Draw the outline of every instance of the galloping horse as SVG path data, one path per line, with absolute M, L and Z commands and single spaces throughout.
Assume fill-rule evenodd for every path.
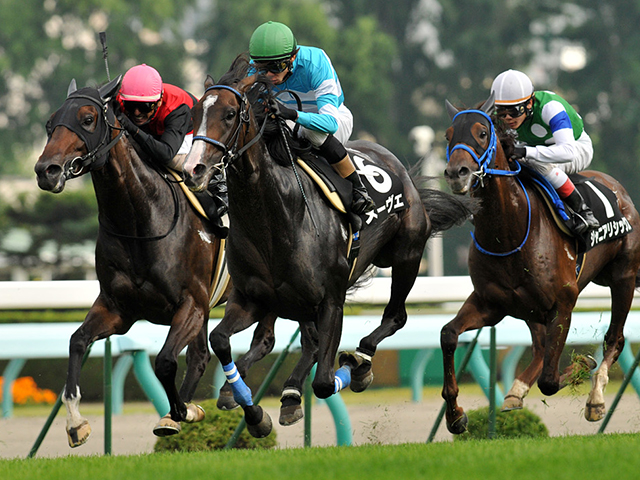
M 91 88 L 75 89 L 75 80 L 70 86 L 67 99 L 47 124 L 49 139 L 35 166 L 39 188 L 58 194 L 63 191 L 66 181 L 90 172 L 98 204 L 99 226 L 96 250 L 96 271 L 100 286 L 100 292 L 83 323 L 71 337 L 69 365 L 63 400 L 68 410 L 67 429 L 69 444 L 74 447 L 85 443 L 91 431 L 88 421 L 79 414 L 80 395 L 79 380 L 82 357 L 90 343 L 114 334 L 125 334 L 135 321 L 143 318 L 157 324 L 170 325 L 166 341 L 156 358 L 155 371 L 168 396 L 171 412 L 154 427 L 154 434 L 161 436 L 178 433 L 181 421 L 200 421 L 205 416 L 201 408 L 189 403 L 210 358 L 207 342 L 207 321 L 209 316 L 212 281 L 218 266 L 221 241 L 212 234 L 207 221 L 199 216 L 171 177 L 140 157 L 121 129 L 114 115 L 115 99 L 121 76 L 99 89 Z M 187 346 L 187 371 L 179 393 L 176 388 L 177 355 Z M 225 301 L 229 287 L 223 288 L 221 294 L 216 293 L 218 303 Z
M 234 282 L 223 319 L 210 335 L 211 347 L 226 371 L 236 401 L 243 407 L 250 432 L 255 436 L 267 435 L 270 430 L 270 420 L 260 407 L 252 404 L 251 393 L 242 380 L 250 363 L 267 354 L 273 346 L 273 323 L 277 317 L 295 320 L 301 323 L 303 355 L 283 389 L 280 424 L 291 424 L 301 418 L 300 397 L 303 383 L 317 357 L 318 365 L 313 385 L 314 393 L 320 398 L 327 398 L 338 390 L 339 379 L 334 376 L 334 363 L 342 331 L 343 307 L 347 291 L 369 266 L 392 267 L 391 298 L 384 311 L 381 325 L 361 341 L 355 355 L 348 355 L 354 362 L 352 390 L 363 391 L 372 380 L 371 359 L 379 342 L 403 327 L 407 319 L 405 301 L 415 281 L 425 244 L 431 232 L 450 227 L 466 219 L 470 212 L 448 194 L 433 196 L 425 205 L 411 177 L 396 157 L 379 145 L 364 141 L 352 142 L 347 145 L 352 156 L 367 157 L 377 166 L 392 172 L 400 179 L 407 208 L 361 230 L 359 256 L 351 276 L 348 255 L 350 238 L 349 223 L 345 215 L 330 207 L 311 179 L 292 166 L 293 159 L 280 159 L 271 154 L 263 137 L 264 125 L 277 123 L 265 109 L 271 94 L 258 76 L 247 77 L 248 61 L 245 56 L 239 56 L 217 86 L 209 76 L 205 82 L 205 94 L 194 108 L 194 144 L 184 164 L 185 183 L 194 190 L 204 189 L 216 168 L 226 167 L 230 208 L 230 227 L 227 251 L 230 272 Z M 257 322 L 262 341 L 255 343 L 251 358 L 238 362 L 237 369 L 232 361 L 229 337 Z M 426 212 L 432 212 L 438 220 L 430 220 Z
M 594 375 L 585 410 L 585 418 L 590 421 L 600 420 L 605 412 L 603 391 L 608 381 L 608 371 L 619 356 L 624 345 L 623 328 L 633 299 L 634 289 L 640 286 L 640 218 L 629 196 L 620 183 L 608 175 L 594 171 L 584 171 L 583 175 L 606 186 L 614 192 L 622 216 L 621 223 L 632 227 L 632 231 L 624 236 L 598 244 L 586 253 L 576 279 L 578 253 L 575 239 L 561 231 L 556 225 L 543 198 L 530 184 L 520 181 L 505 153 L 505 149 L 513 148 L 513 139 L 502 146 L 490 116 L 495 104 L 492 96 L 477 110 L 459 111 L 447 101 L 447 109 L 454 122 L 447 132 L 449 162 L 445 170 L 445 177 L 453 193 L 472 196 L 481 200 L 481 209 L 474 217 L 475 232 L 469 255 L 469 270 L 474 289 L 453 320 L 443 327 L 441 340 L 444 362 L 444 384 L 442 395 L 446 402 L 447 429 L 456 435 L 465 431 L 468 419 L 462 408 L 457 405 L 458 388 L 454 371 L 454 354 L 460 334 L 466 331 L 497 324 L 507 315 L 525 320 L 531 329 L 533 344 L 533 361 L 516 380 L 505 398 L 505 409 L 522 408 L 524 397 L 536 380 L 543 395 L 552 395 L 565 385 L 571 366 L 560 376 L 559 361 L 570 327 L 571 315 L 579 293 L 589 282 L 609 286 L 611 291 L 611 322 L 604 340 L 604 359 Z

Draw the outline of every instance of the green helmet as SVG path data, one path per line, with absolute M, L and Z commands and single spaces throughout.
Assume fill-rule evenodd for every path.
M 297 48 L 297 42 L 291 30 L 284 24 L 277 22 L 270 21 L 261 25 L 255 30 L 250 39 L 249 52 L 252 59 L 258 62 L 267 62 L 277 60 L 282 60 L 291 57 L 295 52 Z

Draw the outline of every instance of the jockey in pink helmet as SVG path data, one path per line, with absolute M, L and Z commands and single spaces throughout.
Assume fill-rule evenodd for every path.
M 181 172 L 182 166 L 191 147 L 193 135 L 193 124 L 191 114 L 191 109 L 197 101 L 193 95 L 174 85 L 163 83 L 160 74 L 152 67 L 144 64 L 133 67 L 126 72 L 122 80 L 118 97 L 121 109 L 117 117 L 121 125 L 152 161 Z M 215 228 L 218 236 L 226 236 L 226 227 L 222 227 L 221 217 L 226 211 L 224 181 L 212 186 L 214 191 L 199 198 Z

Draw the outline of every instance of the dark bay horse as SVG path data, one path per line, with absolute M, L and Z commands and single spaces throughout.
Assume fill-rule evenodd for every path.
M 381 325 L 361 341 L 355 355 L 348 355 L 354 362 L 352 390 L 363 391 L 372 380 L 371 359 L 381 341 L 403 327 L 407 319 L 405 301 L 415 281 L 424 247 L 431 232 L 448 228 L 465 220 L 470 212 L 449 194 L 433 195 L 426 201 L 428 192 L 418 190 L 409 174 L 397 158 L 381 146 L 365 141 L 349 142 L 350 155 L 365 156 L 396 175 L 401 181 L 407 208 L 363 229 L 359 256 L 351 276 L 348 256 L 350 237 L 346 216 L 331 208 L 310 179 L 292 167 L 291 163 L 272 155 L 262 134 L 268 122 L 278 125 L 265 110 L 271 92 L 256 76 L 247 77 L 248 62 L 245 56 L 239 56 L 217 86 L 209 76 L 205 82 L 205 94 L 194 108 L 194 144 L 184 165 L 185 183 L 196 191 L 204 189 L 217 168 L 226 167 L 230 208 L 230 227 L 227 251 L 230 272 L 234 282 L 223 319 L 210 335 L 212 349 L 224 367 L 236 401 L 243 407 L 250 432 L 255 436 L 268 435 L 271 425 L 261 408 L 252 404 L 251 393 L 242 380 L 250 363 L 266 355 L 273 346 L 273 323 L 277 317 L 299 321 L 301 326 L 303 355 L 283 389 L 280 424 L 291 424 L 301 418 L 300 399 L 303 382 L 317 359 L 318 364 L 313 386 L 316 397 L 327 398 L 339 389 L 339 379 L 334 374 L 334 364 L 341 335 L 346 292 L 371 264 L 392 268 L 391 298 L 383 313 Z M 251 359 L 233 364 L 229 336 L 256 323 L 260 332 Z
M 100 292 L 83 323 L 70 339 L 69 365 L 63 399 L 68 411 L 67 428 L 69 443 L 73 448 L 86 442 L 91 431 L 88 421 L 79 414 L 80 393 L 79 380 L 82 357 L 90 343 L 114 334 L 125 334 L 137 319 L 170 326 L 166 341 L 156 358 L 155 371 L 168 396 L 171 412 L 153 429 L 157 436 L 178 433 L 181 421 L 200 421 L 204 416 L 202 409 L 190 402 L 210 357 L 207 341 L 207 322 L 209 315 L 212 280 L 216 271 L 221 241 L 212 234 L 207 221 L 199 216 L 169 176 L 141 158 L 120 128 L 113 111 L 121 77 L 98 89 L 89 87 L 77 90 L 73 81 L 66 100 L 47 125 L 49 139 L 35 166 L 39 188 L 56 193 L 62 192 L 67 181 L 90 172 L 99 208 L 99 228 L 96 250 L 96 271 L 100 286 Z M 176 388 L 177 357 L 187 345 L 187 371 L 179 392 Z M 222 304 L 228 294 L 225 290 L 215 301 Z
M 460 334 L 466 331 L 495 325 L 508 315 L 525 320 L 531 330 L 533 342 L 533 361 L 516 380 L 505 398 L 504 409 L 521 408 L 524 397 L 536 380 L 543 395 L 552 395 L 565 385 L 571 366 L 560 376 L 559 361 L 569 331 L 572 311 L 580 291 L 590 282 L 611 287 L 611 322 L 604 340 L 604 359 L 594 373 L 584 415 L 588 421 L 599 421 L 605 414 L 604 389 L 608 381 L 608 371 L 619 356 L 624 345 L 623 329 L 634 295 L 634 289 L 640 286 L 640 218 L 628 194 L 619 182 L 604 173 L 589 170 L 581 173 L 613 190 L 621 213 L 633 230 L 623 237 L 598 244 L 586 253 L 579 274 L 576 279 L 577 252 L 575 239 L 564 233 L 557 227 L 541 195 L 528 184 L 522 183 L 512 170 L 505 150 L 514 146 L 505 142 L 504 149 L 490 116 L 494 106 L 493 95 L 477 110 L 458 110 L 447 101 L 447 110 L 454 121 L 447 131 L 449 159 L 444 175 L 453 193 L 481 199 L 481 209 L 474 217 L 475 237 L 469 253 L 469 270 L 474 289 L 454 319 L 443 327 L 441 341 L 444 360 L 444 384 L 442 395 L 446 402 L 447 427 L 451 433 L 458 434 L 466 430 L 467 419 L 463 409 L 457 405 L 458 388 L 454 371 L 454 354 Z

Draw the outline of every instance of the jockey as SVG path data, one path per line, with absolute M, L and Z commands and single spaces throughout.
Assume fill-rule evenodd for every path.
M 174 85 L 163 83 L 160 74 L 152 67 L 144 64 L 131 67 L 124 75 L 117 98 L 121 108 L 117 116 L 122 127 L 132 136 L 144 153 L 161 165 L 182 172 L 182 166 L 191 147 L 193 136 L 193 124 L 191 114 L 191 109 L 197 101 L 193 95 Z M 225 199 L 227 187 L 219 188 L 221 184 L 216 182 L 214 191 L 204 195 L 197 195 L 214 227 L 214 233 L 222 238 L 226 237 L 227 229 L 222 225 L 221 217 L 228 210 Z
M 270 21 L 259 26 L 250 37 L 249 53 L 257 71 L 265 75 L 274 85 L 274 91 L 291 90 L 300 97 L 302 104 L 302 111 L 297 111 L 295 98 L 290 94 L 282 95 L 271 104 L 272 112 L 277 116 L 301 126 L 299 134 L 315 147 L 340 175 L 353 183 L 353 200 L 350 211 L 360 215 L 374 209 L 375 205 L 356 171 L 355 167 L 344 146 L 351 134 L 353 127 L 353 118 L 351 112 L 344 104 L 344 95 L 337 75 L 327 54 L 322 49 L 306 46 L 298 46 L 292 31 L 285 24 Z
M 535 91 L 531 81 L 527 75 L 517 70 L 508 70 L 495 77 L 491 89 L 495 97 L 496 115 L 510 128 L 516 131 L 518 143 L 512 157 L 540 173 L 548 180 L 568 206 L 576 213 L 580 220 L 575 229 L 576 233 L 581 234 L 589 230 L 598 228 L 600 224 L 567 174 L 576 173 L 585 169 L 590 165 L 593 157 L 592 141 L 584 129 L 583 120 L 573 107 L 559 95 L 548 91 Z

